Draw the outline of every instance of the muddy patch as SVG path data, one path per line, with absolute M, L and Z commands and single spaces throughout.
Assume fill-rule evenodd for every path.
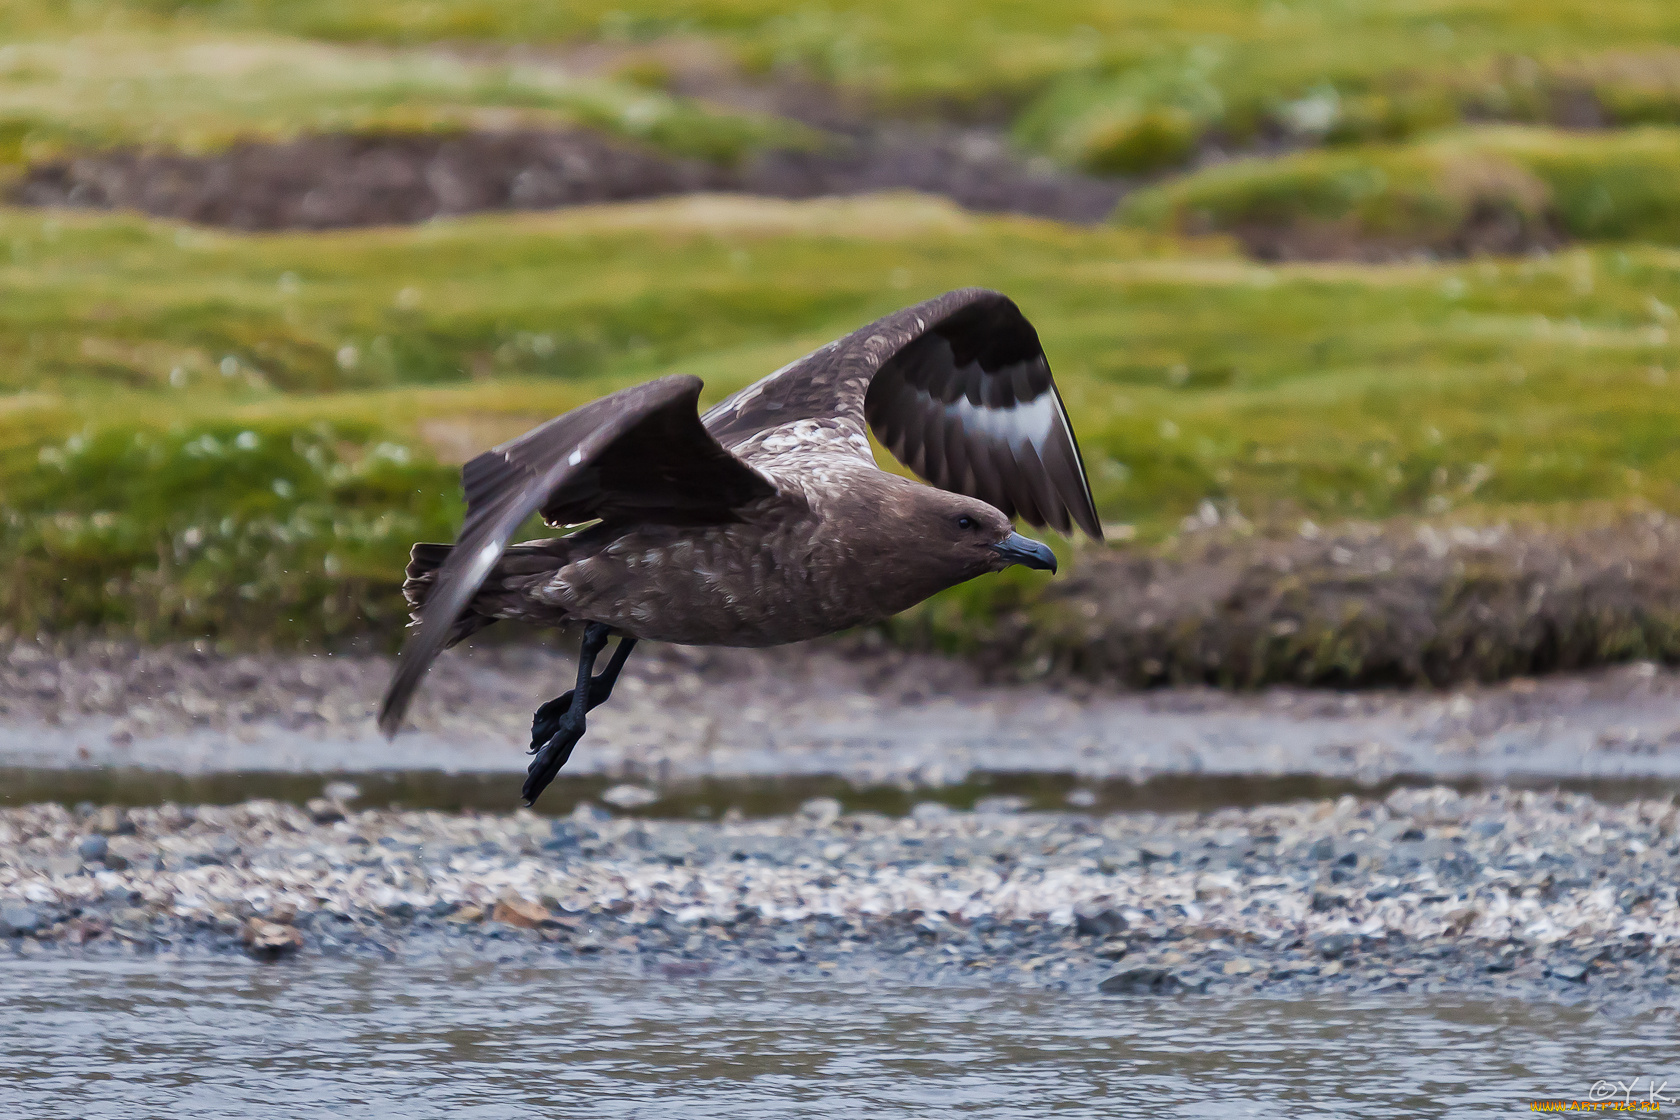
M 283 143 L 243 143 L 209 157 L 124 148 L 34 166 L 10 189 L 10 201 L 26 205 L 138 210 L 156 216 L 239 229 L 319 229 L 409 223 L 479 211 L 534 210 L 707 191 L 727 191 L 794 199 L 905 190 L 941 195 L 971 210 L 1020 213 L 1089 224 L 1106 219 L 1123 192 L 1123 183 L 1082 176 L 1019 157 L 999 138 L 986 132 L 904 126 L 833 138 L 812 149 L 761 151 L 734 168 L 683 158 L 585 130 L 314 136 Z
M 324 228 L 413 223 L 440 216 L 486 210 L 533 209 L 660 196 L 723 187 L 726 173 L 702 161 L 677 159 L 584 131 L 458 135 L 316 136 L 279 144 L 244 143 L 207 158 L 123 148 L 32 168 L 14 189 L 14 200 L 25 204 L 137 210 L 158 216 L 243 229 Z
M 1164 551 L 1087 551 L 1067 577 L 1048 584 L 1030 604 L 1002 616 L 990 633 L 970 643 L 984 665 L 996 670 L 1079 675 L 1140 685 L 1193 682 L 1252 685 L 1281 681 L 1318 685 L 1441 684 L 1522 676 L 1624 660 L 1680 661 L 1680 521 L 1653 513 L 1600 527 L 1566 532 L 1529 526 L 1453 527 L 1397 523 L 1354 525 L 1267 537 L 1213 529 L 1190 532 Z

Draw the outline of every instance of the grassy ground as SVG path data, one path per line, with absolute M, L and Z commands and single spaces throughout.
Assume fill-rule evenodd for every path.
M 1528 225 L 1532 235 L 1578 240 L 1637 240 L 1665 244 L 1680 242 L 1680 129 L 1649 126 L 1616 131 L 1569 134 L 1542 128 L 1509 127 L 1446 131 L 1409 144 L 1306 151 L 1284 156 L 1227 163 L 1130 195 L 1122 207 L 1121 220 L 1146 227 L 1193 232 L 1234 231 L 1254 237 L 1342 233 L 1352 254 L 1362 246 L 1407 250 L 1452 251 L 1453 243 L 1480 214 L 1494 221 L 1501 215 Z
M 391 88 L 378 71 L 397 65 L 417 71 L 416 85 L 473 86 L 504 81 L 495 74 L 437 76 L 434 43 L 571 44 L 602 41 L 628 49 L 671 37 L 703 41 L 754 73 L 789 67 L 890 108 L 941 106 L 1010 116 L 1022 143 L 1096 169 L 1139 170 L 1181 162 L 1200 138 L 1212 135 L 1241 144 L 1266 131 L 1343 143 L 1402 138 L 1469 117 L 1546 121 L 1592 112 L 1614 124 L 1680 121 L 1680 8 L 1663 0 L 1624 0 L 1589 6 L 1574 0 L 1433 0 L 1427 3 L 1379 4 L 1329 0 L 1220 0 L 1172 5 L 1150 0 L 1054 0 L 1028 5 L 996 0 L 952 6 L 867 0 L 795 6 L 769 0 L 595 0 L 537 5 L 513 0 L 394 0 L 353 6 L 319 0 L 114 0 L 53 5 L 3 0 L 0 25 L 24 42 L 93 33 L 215 37 L 258 33 L 343 44 L 380 44 L 384 54 L 336 52 L 328 66 L 361 70 L 363 76 L 329 81 Z M 487 100 L 519 106 L 555 98 L 542 79 L 516 74 Z M 336 117 L 341 111 L 324 95 L 308 111 Z M 133 98 L 149 96 L 137 81 Z M 630 63 L 644 79 L 653 71 Z
M 651 204 L 432 224 L 420 230 L 269 236 L 215 234 L 123 217 L 0 211 L 0 371 L 0 488 L 9 496 L 0 548 L 7 619 L 19 626 L 111 625 L 155 636 L 191 633 L 300 638 L 390 625 L 398 614 L 394 587 L 410 540 L 446 536 L 457 512 L 449 463 L 604 390 L 674 368 L 702 374 L 713 399 L 873 316 L 940 290 L 977 282 L 1010 291 L 1038 324 L 1082 435 L 1102 515 L 1150 541 L 1169 537 L 1188 515 L 1269 523 L 1408 515 L 1569 520 L 1582 508 L 1680 507 L 1679 354 L 1670 333 L 1680 297 L 1680 255 L 1655 246 L 1585 249 L 1537 259 L 1385 267 L 1247 264 L 1215 242 L 1185 245 L 1124 230 L 1084 231 L 1029 220 L 977 219 L 919 199 L 774 204 L 698 198 Z
M 0 38 L 0 165 L 38 161 L 68 150 L 137 143 L 190 152 L 210 151 L 241 139 L 282 139 L 313 132 L 586 126 L 649 142 L 672 152 L 729 162 L 757 145 L 801 143 L 802 131 L 782 122 L 704 108 L 661 91 L 605 77 L 586 77 L 531 63 L 483 61 L 437 49 L 400 50 L 310 41 L 260 32 L 216 32 L 115 21 L 80 33 Z

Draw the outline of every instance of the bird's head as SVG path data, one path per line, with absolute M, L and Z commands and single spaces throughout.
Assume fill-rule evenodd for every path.
M 915 493 L 905 512 L 910 523 L 908 536 L 916 542 L 915 551 L 928 567 L 941 573 L 947 586 L 1016 565 L 1055 573 L 1057 560 L 1048 546 L 1015 532 L 1008 516 L 984 501 L 923 485 L 914 485 Z

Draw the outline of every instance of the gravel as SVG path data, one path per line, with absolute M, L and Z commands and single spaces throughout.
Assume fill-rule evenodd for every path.
M 898 820 L 815 802 L 787 818 L 682 822 L 617 818 L 588 805 L 567 818 L 353 809 L 328 824 L 281 802 L 74 812 L 53 804 L 0 810 L 0 960 L 7 954 L 243 953 L 267 960 L 302 954 L 399 954 L 455 947 L 506 959 L 621 954 L 667 976 L 766 970 L 980 979 L 1146 998 L 1180 992 L 1469 990 L 1670 1000 L 1680 993 L 1680 811 L 1668 800 L 1608 805 L 1577 795 L 1503 791 L 1467 796 L 1438 788 L 1198 814 L 927 813 Z M 127 868 L 119 872 L 77 857 L 95 834 Z

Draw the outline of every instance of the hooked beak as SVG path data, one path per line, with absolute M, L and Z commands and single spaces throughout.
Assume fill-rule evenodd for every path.
M 1018 564 L 1035 570 L 1046 570 L 1054 574 L 1058 569 L 1056 558 L 1052 551 L 1042 543 L 1012 532 L 1007 538 L 990 546 L 1004 561 L 1006 566 Z

